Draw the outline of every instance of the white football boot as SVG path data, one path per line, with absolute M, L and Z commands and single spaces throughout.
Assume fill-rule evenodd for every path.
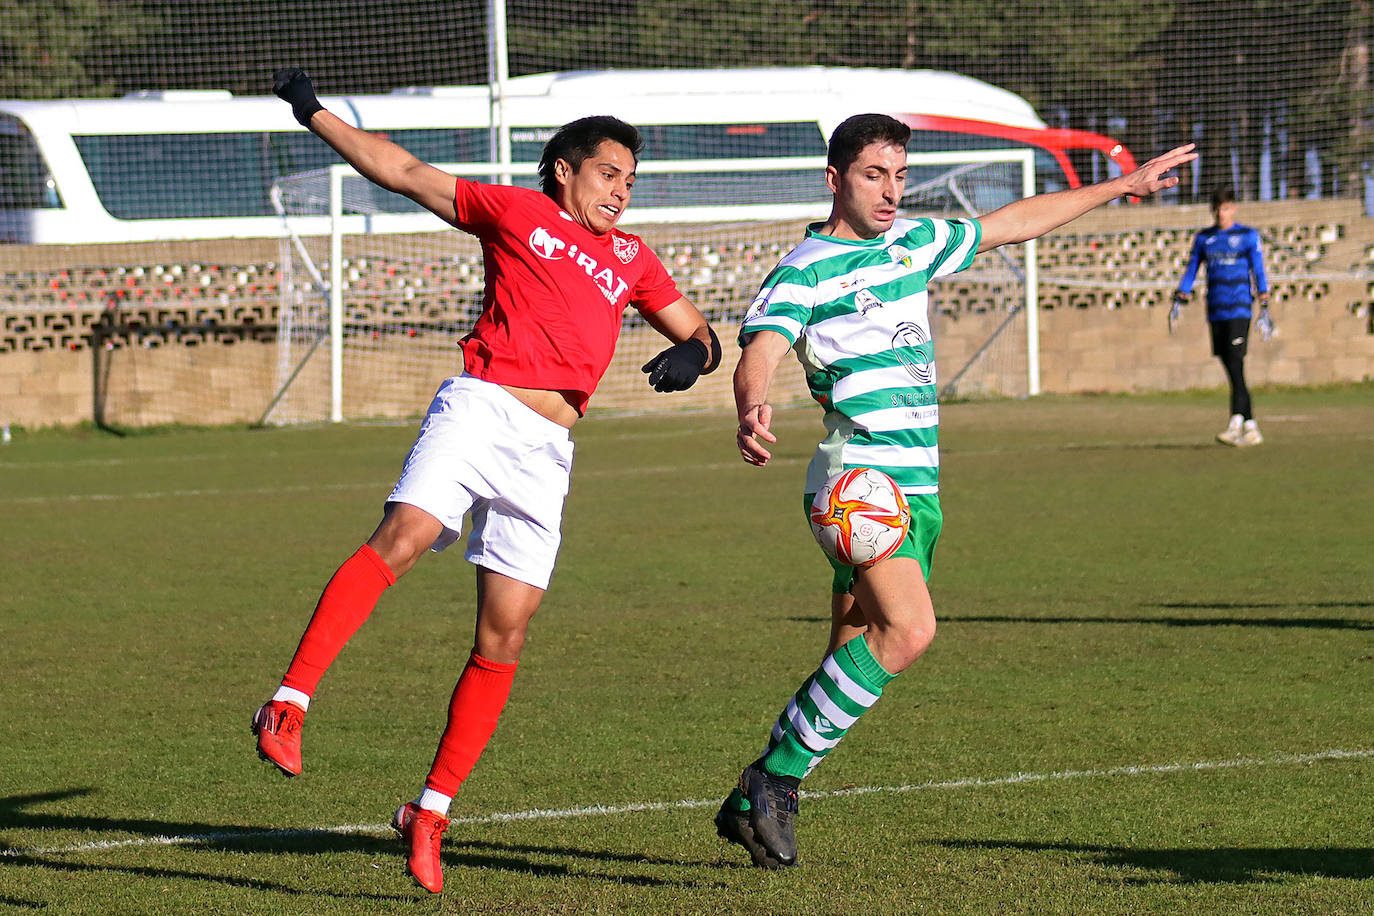
M 1243 419 L 1242 415 L 1236 414 L 1231 416 L 1227 429 L 1217 435 L 1216 439 L 1223 444 L 1231 446 L 1238 446 L 1241 438 L 1244 434 Z

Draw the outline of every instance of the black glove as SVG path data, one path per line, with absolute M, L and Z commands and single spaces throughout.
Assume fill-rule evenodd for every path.
M 275 71 L 273 75 L 273 92 L 278 96 L 292 105 L 293 114 L 297 121 L 309 129 L 312 115 L 324 108 L 318 100 L 312 82 L 306 73 L 299 68 L 286 68 Z
M 696 338 L 690 338 L 665 349 L 644 365 L 640 370 L 649 374 L 648 383 L 658 392 L 682 391 L 691 387 L 701 374 L 709 354 L 706 345 Z

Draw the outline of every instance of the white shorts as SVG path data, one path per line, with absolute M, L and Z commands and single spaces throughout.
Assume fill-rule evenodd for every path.
M 540 588 L 548 587 L 559 546 L 562 508 L 568 491 L 573 445 L 567 429 L 535 412 L 498 385 L 466 375 L 445 379 L 432 400 L 399 479 L 387 501 L 410 504 L 438 518 L 446 528 L 430 548 L 440 552 L 460 538 L 463 516 L 470 512 L 472 525 L 464 557 L 470 562 Z

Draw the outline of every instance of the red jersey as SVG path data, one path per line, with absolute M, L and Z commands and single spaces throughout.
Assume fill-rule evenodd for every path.
M 459 178 L 455 192 L 456 226 L 481 240 L 485 273 L 483 309 L 472 331 L 463 339 L 464 369 L 469 374 L 488 381 L 526 388 L 567 392 L 580 415 L 610 363 L 627 303 L 647 315 L 674 303 L 682 296 L 658 258 L 638 237 L 615 230 L 598 236 L 576 222 L 547 195 L 531 189 L 472 182 Z

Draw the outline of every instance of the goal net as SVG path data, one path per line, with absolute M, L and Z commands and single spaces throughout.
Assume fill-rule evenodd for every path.
M 276 394 L 262 421 L 278 424 L 412 416 L 421 411 L 441 379 L 462 371 L 460 341 L 479 314 L 484 280 L 480 244 L 404 199 L 375 187 L 344 165 L 282 178 L 272 192 L 283 222 Z M 822 158 L 643 162 L 639 166 L 633 204 L 621 224 L 656 252 L 682 291 L 714 325 L 726 349 L 725 366 L 686 392 L 664 395 L 652 392 L 639 368 L 668 343 L 631 308 L 626 310 L 615 357 L 592 402 L 596 409 L 631 410 L 670 407 L 722 407 L 732 405 L 730 372 L 739 324 L 767 274 L 804 235 L 806 225 L 830 212 Z M 1030 243 L 980 255 L 969 270 L 938 282 L 931 292 L 931 313 L 942 392 L 951 397 L 1035 394 L 1036 345 L 1033 322 L 1034 246 Z M 1033 192 L 1030 151 L 967 151 L 911 155 L 903 216 L 972 217 Z M 456 175 L 535 186 L 533 164 L 466 164 L 441 166 Z M 771 400 L 781 405 L 809 398 L 799 366 L 788 359 L 775 382 Z

